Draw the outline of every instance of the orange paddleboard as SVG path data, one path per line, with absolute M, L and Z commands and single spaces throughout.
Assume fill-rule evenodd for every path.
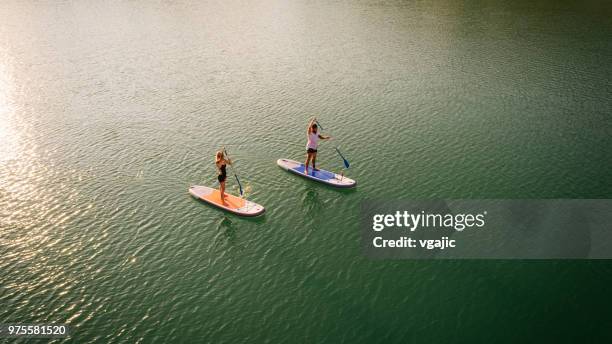
M 219 190 L 204 186 L 193 185 L 189 189 L 189 193 L 194 197 L 200 200 L 222 209 L 241 216 L 256 216 L 264 213 L 265 209 L 264 207 L 258 204 L 227 193 L 225 193 L 224 203 L 221 199 Z

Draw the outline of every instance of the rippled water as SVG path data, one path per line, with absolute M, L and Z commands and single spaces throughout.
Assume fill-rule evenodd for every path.
M 492 2 L 470 1 L 404 2 L 400 1 L 120 2 L 50 2 L 6 1 L 0 8 L 0 322 L 64 322 L 72 325 L 74 342 L 282 342 L 454 341 L 491 341 L 499 335 L 512 342 L 530 341 L 535 330 L 568 340 L 608 336 L 609 329 L 578 314 L 609 314 L 612 266 L 606 262 L 373 262 L 360 255 L 358 220 L 359 200 L 373 198 L 608 198 L 612 195 L 612 21 L 612 7 L 609 2 L 508 1 Z M 267 207 L 267 215 L 250 221 L 231 216 L 189 198 L 189 184 L 214 184 L 213 154 L 222 144 L 228 148 L 242 178 L 253 190 L 249 198 Z M 346 175 L 359 181 L 355 191 L 338 191 L 291 176 L 274 165 L 277 158 L 303 159 L 306 120 L 315 113 L 334 140 L 321 148 L 318 161 L 322 167 L 339 171 L 342 163 L 331 147 L 337 143 L 352 164 Z

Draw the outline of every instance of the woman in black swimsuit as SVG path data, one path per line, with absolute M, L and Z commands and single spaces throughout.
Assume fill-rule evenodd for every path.
M 222 203 L 225 203 L 225 183 L 227 175 L 226 166 L 232 162 L 228 159 L 226 159 L 222 151 L 218 151 L 216 154 L 215 162 L 218 172 L 218 176 L 217 178 L 220 184 L 220 195 Z

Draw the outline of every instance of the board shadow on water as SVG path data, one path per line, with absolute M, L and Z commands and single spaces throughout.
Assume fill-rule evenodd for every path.
M 309 186 L 305 191 L 301 199 L 304 211 L 305 211 L 306 215 L 311 216 L 315 216 L 320 213 L 323 208 L 319 194 L 318 189 L 314 186 Z
M 236 243 L 237 235 L 237 227 L 234 223 L 229 217 L 224 215 L 217 223 L 217 224 L 216 228 L 222 232 L 229 243 L 234 244 Z
M 215 235 L 215 246 L 222 246 L 226 244 L 241 250 L 245 248 L 245 247 L 241 242 L 239 238 L 239 231 L 242 227 L 240 221 L 242 218 L 228 214 L 224 214 L 217 220 L 215 228 L 218 231 Z

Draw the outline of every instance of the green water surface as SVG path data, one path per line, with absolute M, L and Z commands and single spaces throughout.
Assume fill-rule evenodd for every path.
M 443 343 L 610 342 L 612 264 L 606 261 L 369 261 L 360 253 L 359 204 L 363 199 L 468 198 L 608 198 L 612 197 L 612 3 L 604 1 L 263 1 L 107 1 L 3 1 L 0 10 L 0 322 L 57 322 L 72 325 L 72 342 L 351 343 L 402 342 Z M 215 185 L 214 152 L 224 144 L 231 153 L 242 181 L 253 190 L 248 198 L 267 207 L 265 216 L 250 221 L 230 215 L 191 199 L 186 189 L 192 184 Z M 339 172 L 343 163 L 332 148 L 337 144 L 352 164 L 345 174 L 359 182 L 354 191 L 338 191 L 288 174 L 275 165 L 276 158 L 304 159 L 306 120 L 315 114 L 333 141 L 320 144 L 319 166 Z M 236 194 L 234 179 L 228 179 L 228 190 Z

